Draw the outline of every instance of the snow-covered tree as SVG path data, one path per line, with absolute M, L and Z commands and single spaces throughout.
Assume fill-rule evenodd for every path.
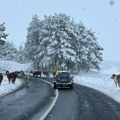
M 13 43 L 8 41 L 6 41 L 4 45 L 2 45 L 0 49 L 1 49 L 0 54 L 0 58 L 7 60 L 15 60 L 17 51 L 17 49 Z
M 99 51 L 104 50 L 100 47 L 94 34 L 91 30 L 87 30 L 84 25 L 80 21 L 79 23 L 75 23 L 73 19 L 71 21 L 70 17 L 65 14 L 56 14 L 52 16 L 44 16 L 44 20 L 39 20 L 37 14 L 33 17 L 29 27 L 28 28 L 28 32 L 27 39 L 25 47 L 25 53 L 27 54 L 28 58 L 32 60 L 34 64 L 34 67 L 44 66 L 48 66 L 51 67 L 55 65 L 56 66 L 64 64 L 66 66 L 71 69 L 83 69 L 87 71 L 90 69 L 100 69 L 99 66 L 100 61 L 102 61 L 102 53 Z
M 1 23 L 3 24 L 0 24 L 0 40 L 5 40 L 7 38 L 8 34 L 5 33 L 6 27 L 5 28 L 5 23 Z
M 19 63 L 24 63 L 28 62 L 28 61 L 25 55 L 24 47 L 21 45 L 20 44 L 19 48 L 18 52 L 17 52 L 15 60 Z
M 69 27 L 70 19 L 70 17 L 65 15 L 66 14 L 58 14 L 60 15 L 55 14 L 55 16 L 48 16 L 48 17 L 46 16 L 44 21 L 44 25 L 42 33 L 40 37 L 41 37 L 40 40 L 41 38 L 40 46 L 42 46 L 41 50 L 45 50 L 43 52 L 45 57 L 44 58 L 42 62 L 46 62 L 56 65 L 60 65 L 64 63 L 69 60 L 73 55 L 74 57 L 75 51 L 74 53 L 73 47 L 71 40 L 72 39 L 66 31 L 69 31 L 69 28 L 66 27 Z M 42 36 L 44 33 L 45 37 Z
M 97 39 L 94 34 L 91 30 L 87 30 L 83 24 L 84 23 L 80 22 L 79 23 L 75 25 L 74 33 L 75 35 L 76 40 L 77 38 L 76 45 L 76 66 L 80 71 L 80 69 L 84 70 L 83 69 L 87 71 L 90 69 L 95 69 L 99 70 L 100 69 L 99 66 L 100 61 L 102 61 L 102 55 L 101 50 L 103 50 L 103 48 L 98 44 Z
M 27 57 L 33 60 L 34 60 L 34 52 L 36 49 L 37 44 L 38 46 L 39 38 L 39 29 L 40 29 L 38 16 L 36 15 L 34 16 L 33 17 L 31 23 L 30 23 L 28 28 L 27 31 L 28 31 L 26 44 L 25 45 L 25 50 L 27 54 Z
M 17 48 L 15 46 L 12 42 L 6 41 L 5 40 L 7 39 L 8 34 L 5 33 L 6 27 L 5 28 L 5 23 L 1 23 L 3 24 L 0 24 L 0 41 L 4 41 L 6 42 L 4 43 L 6 44 L 2 45 L 0 43 L 0 57 L 1 59 L 10 60 L 15 60 L 17 51 Z

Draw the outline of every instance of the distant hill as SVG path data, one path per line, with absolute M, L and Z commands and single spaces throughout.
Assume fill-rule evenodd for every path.
M 7 71 L 5 70 L 14 71 L 18 71 L 23 70 L 24 71 L 28 71 L 32 69 L 32 67 L 30 63 L 25 64 L 21 64 L 14 61 L 12 61 L 0 60 L 0 71 Z
M 100 66 L 102 70 L 101 69 L 102 73 L 114 74 L 112 73 L 120 74 L 120 62 L 118 61 L 103 61 Z

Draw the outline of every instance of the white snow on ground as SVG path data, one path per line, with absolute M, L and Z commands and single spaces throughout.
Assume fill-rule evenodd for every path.
M 0 71 L 1 73 L 5 73 L 6 70 L 13 71 L 21 71 L 19 70 L 27 71 L 31 69 L 31 65 L 29 64 L 20 64 L 16 62 L 12 61 L 8 61 L 0 60 Z M 22 81 L 21 80 L 17 78 L 15 84 L 10 83 L 10 85 L 6 76 L 4 76 L 4 78 L 1 84 L 0 89 L 0 96 L 1 96 L 14 90 L 20 86 L 21 84 L 22 86 Z
M 119 73 L 119 69 L 117 68 L 118 66 L 114 64 L 112 64 L 111 68 L 107 69 L 106 69 L 105 65 L 107 64 L 104 64 L 104 67 L 102 65 L 102 69 L 103 68 L 105 68 L 100 71 L 102 72 L 94 72 L 84 73 L 82 72 L 74 76 L 74 82 L 82 85 L 87 86 L 94 89 L 98 90 L 104 93 L 109 96 L 115 100 L 120 103 L 120 88 L 115 86 L 115 84 L 113 80 L 111 79 L 111 75 L 114 73 Z M 30 64 L 20 64 L 15 62 L 7 61 L 0 61 L 0 68 L 1 72 L 3 70 L 9 70 L 13 71 L 18 70 L 28 71 L 31 67 L 30 68 Z M 0 87 L 0 95 L 1 95 L 10 91 L 14 89 L 16 89 L 16 87 L 18 87 L 21 83 L 20 79 L 16 80 L 16 83 L 14 84 L 9 84 L 7 79 L 5 76 L 4 79 Z M 107 66 L 109 66 L 108 64 Z
M 10 83 L 10 85 L 6 76 L 3 76 L 4 78 L 2 83 L 0 87 L 0 96 L 2 96 L 6 94 L 7 93 L 11 92 L 17 88 L 21 85 L 22 85 L 22 81 L 21 80 L 17 78 L 15 84 Z
M 80 73 L 74 77 L 74 82 L 88 87 L 95 89 L 109 96 L 113 99 L 120 103 L 120 88 L 115 86 L 115 84 L 113 80 L 114 79 L 111 79 L 112 74 L 120 74 L 120 62 L 116 61 L 104 61 L 100 66 L 102 70 L 99 72 L 94 72 L 84 73 Z
M 11 71 L 18 71 L 23 70 L 27 71 L 27 70 L 31 69 L 31 64 L 30 63 L 26 64 L 22 64 L 12 61 L 8 61 L 0 60 L 0 71 L 4 71 L 8 70 Z
M 91 88 L 95 89 L 102 92 L 103 93 L 104 93 L 109 96 L 113 99 L 120 103 L 120 88 L 115 86 L 115 84 L 113 80 L 111 78 L 111 74 L 94 73 L 88 73 L 90 74 L 84 73 L 80 73 L 82 74 L 79 74 L 74 77 L 74 82 L 82 85 L 87 86 Z

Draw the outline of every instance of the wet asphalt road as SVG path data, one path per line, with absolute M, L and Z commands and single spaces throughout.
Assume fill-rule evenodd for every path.
M 43 110 L 44 106 L 48 104 L 51 98 L 54 94 L 53 94 L 54 92 L 51 86 L 51 85 L 48 84 L 40 81 L 41 80 L 32 79 L 30 82 L 29 88 L 25 88 L 13 93 L 6 96 L 0 97 L 0 120 L 27 120 L 31 119 L 34 114 L 36 114 L 39 110 L 39 112 Z
M 110 98 L 103 94 L 95 90 L 82 86 L 75 84 L 73 90 L 67 89 L 59 89 L 59 97 L 55 106 L 46 118 L 45 120 L 120 120 L 120 104 L 119 104 Z
M 103 94 L 95 90 L 82 86 L 75 84 L 73 90 L 69 89 L 59 89 L 59 96 L 57 101 L 54 107 L 45 120 L 120 120 L 120 104 L 119 104 L 110 98 Z M 0 98 L 0 120 L 38 120 L 39 117 L 33 117 L 37 114 L 40 115 L 39 114 L 46 105 L 52 99 L 50 98 L 54 96 L 54 90 L 49 84 L 42 82 L 39 80 L 33 79 L 30 84 L 30 88 L 25 88 L 9 95 Z M 48 78 L 42 78 L 48 81 L 52 82 L 52 80 Z

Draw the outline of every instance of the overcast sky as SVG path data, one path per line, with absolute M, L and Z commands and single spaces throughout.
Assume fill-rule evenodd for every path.
M 84 25 L 87 29 L 92 29 L 98 39 L 98 43 L 104 48 L 103 55 L 103 59 L 106 60 L 115 60 L 120 61 L 120 51 L 119 53 L 120 45 L 120 0 L 0 0 L 0 23 L 1 23 L 5 22 L 6 30 L 7 33 L 9 33 L 8 40 L 13 42 L 17 47 L 21 44 L 25 43 L 26 39 L 27 31 L 28 26 L 32 19 L 33 15 L 37 14 L 41 20 L 42 18 L 43 20 L 44 15 L 54 15 L 54 13 L 64 13 L 72 18 L 77 22 L 82 21 Z

